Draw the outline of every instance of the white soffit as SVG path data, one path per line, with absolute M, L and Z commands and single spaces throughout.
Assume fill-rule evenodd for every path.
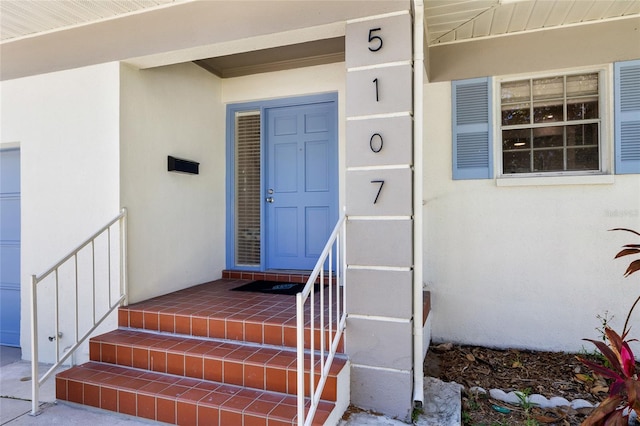
M 425 16 L 428 44 L 432 46 L 447 43 L 465 41 L 473 39 L 549 29 L 564 26 L 598 22 L 636 16 L 640 16 L 640 0 L 425 0 Z
M 544 29 L 640 15 L 640 0 L 424 0 L 428 44 L 432 45 Z M 193 0 L 0 0 L 0 38 L 2 42 L 116 18 L 121 16 L 143 12 Z M 297 0 L 303 3 L 313 4 L 324 0 Z M 244 3 L 239 0 L 236 6 L 240 6 Z M 284 2 L 296 0 L 280 0 Z M 366 0 L 360 4 L 366 5 Z
M 150 9 L 162 7 L 187 0 L 0 0 L 0 40 L 5 41 L 67 28 L 101 21 Z

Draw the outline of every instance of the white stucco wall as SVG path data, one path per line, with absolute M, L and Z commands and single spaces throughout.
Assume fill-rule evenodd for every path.
M 640 175 L 615 175 L 612 184 L 536 185 L 498 188 L 495 179 L 452 181 L 451 84 L 445 82 L 425 85 L 424 197 L 425 201 L 424 250 L 424 279 L 432 295 L 433 340 L 492 346 L 571 351 L 579 351 L 583 346 L 591 351 L 593 345 L 580 339 L 600 337 L 595 328 L 602 325 L 595 315 L 615 314 L 612 325 L 620 331 L 630 305 L 640 292 L 637 276 L 622 278 L 629 261 L 612 259 L 623 244 L 636 242 L 631 234 L 606 231 L 615 227 L 640 228 Z M 634 315 L 635 330 L 640 323 L 640 310 Z
M 191 63 L 144 70 L 137 70 L 122 64 L 121 109 L 121 203 L 129 209 L 129 275 L 130 299 L 133 303 L 183 288 L 220 278 L 225 260 L 225 150 L 224 107 L 221 103 L 221 82 L 216 76 Z M 167 171 L 167 155 L 200 163 L 199 175 L 190 175 Z
M 119 213 L 119 65 L 114 63 L 100 65 L 2 82 L 1 142 L 19 142 L 21 150 L 22 221 L 21 272 L 21 345 L 24 358 L 30 358 L 30 275 L 42 273 Z M 54 357 L 54 345 L 45 338 L 53 333 L 51 288 L 47 289 L 43 286 L 39 317 L 41 325 L 39 344 L 41 360 L 51 362 Z M 61 329 L 64 335 L 60 342 L 62 349 L 73 342 L 72 320 L 69 316 L 74 309 L 69 302 L 74 296 L 72 286 L 61 285 L 60 294 L 62 318 Z M 80 291 L 87 290 L 84 284 Z M 115 317 L 110 322 L 115 326 Z

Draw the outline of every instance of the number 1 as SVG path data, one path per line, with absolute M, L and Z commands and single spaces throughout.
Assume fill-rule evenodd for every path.
M 376 77 L 373 81 L 373 82 L 375 85 L 376 102 L 379 102 L 379 95 L 378 84 L 378 80 Z

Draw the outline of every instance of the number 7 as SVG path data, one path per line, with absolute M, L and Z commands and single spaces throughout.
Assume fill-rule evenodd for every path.
M 379 183 L 380 185 L 373 204 L 376 204 L 380 195 L 382 189 L 385 181 L 383 180 L 374 180 L 370 182 L 373 183 Z

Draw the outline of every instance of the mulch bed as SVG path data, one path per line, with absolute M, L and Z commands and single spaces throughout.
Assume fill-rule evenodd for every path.
M 462 414 L 464 425 L 525 425 L 529 426 L 541 424 L 560 425 L 579 425 L 593 409 L 584 409 L 574 410 L 570 408 L 541 409 L 536 407 L 513 406 L 470 391 L 472 387 L 479 386 L 488 391 L 492 389 L 500 389 L 506 392 L 517 391 L 533 394 L 537 393 L 549 398 L 556 396 L 565 397 L 568 401 L 583 399 L 595 404 L 606 398 L 608 389 L 607 384 L 603 379 L 592 375 L 589 369 L 577 360 L 575 354 L 528 351 L 511 349 L 499 350 L 481 347 L 443 344 L 431 346 L 425 361 L 425 376 L 435 377 L 447 382 L 455 382 L 464 386 L 462 397 Z

